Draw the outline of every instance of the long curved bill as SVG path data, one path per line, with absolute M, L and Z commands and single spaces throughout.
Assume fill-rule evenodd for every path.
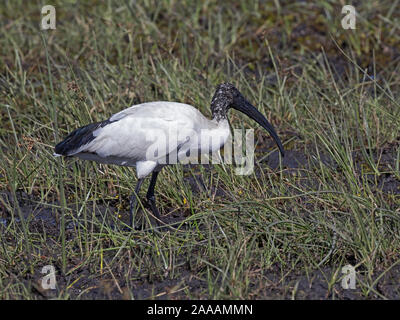
M 250 103 L 245 99 L 243 99 L 240 103 L 235 105 L 233 108 L 245 114 L 252 119 L 269 132 L 269 133 L 275 141 L 279 149 L 282 156 L 284 157 L 284 149 L 282 144 L 276 132 L 272 126 L 264 116 Z

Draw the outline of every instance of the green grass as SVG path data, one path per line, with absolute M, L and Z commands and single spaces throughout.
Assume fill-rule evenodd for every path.
M 335 1 L 307 2 L 288 1 L 220 3 L 216 2 L 143 1 L 100 1 L 94 2 L 56 1 L 57 30 L 40 31 L 42 1 L 7 1 L 0 5 L 0 118 L 0 218 L 8 223 L 0 224 L 0 297 L 4 299 L 187 298 L 230 299 L 295 298 L 399 298 L 400 196 L 400 113 L 399 109 L 400 68 L 399 1 L 365 1 L 355 4 L 358 14 L 356 30 L 342 30 L 340 7 Z M 164 218 L 177 223 L 174 230 L 124 232 L 129 206 L 128 200 L 136 182 L 134 170 L 52 157 L 54 145 L 73 129 L 91 122 L 103 120 L 118 111 L 137 103 L 156 100 L 177 101 L 192 104 L 209 117 L 209 106 L 216 84 L 230 81 L 274 124 L 289 156 L 279 160 L 275 146 L 266 132 L 238 113 L 230 112 L 232 128 L 255 128 L 256 145 L 255 172 L 248 176 L 235 175 L 234 166 L 170 166 L 162 171 L 156 189 L 157 202 Z M 57 269 L 57 290 L 43 291 L 40 286 L 41 267 L 51 264 Z M 356 265 L 357 291 L 341 290 L 341 268 L 347 264 Z

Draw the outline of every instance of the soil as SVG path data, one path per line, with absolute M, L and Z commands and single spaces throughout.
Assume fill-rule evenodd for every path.
M 114 277 L 92 274 L 89 269 L 78 268 L 67 276 L 61 274 L 60 266 L 56 266 L 57 280 L 57 290 L 42 290 L 40 283 L 43 275 L 38 268 L 33 275 L 28 276 L 25 280 L 38 299 L 46 299 L 58 296 L 70 279 L 79 279 L 70 287 L 71 298 L 90 299 L 130 299 L 130 291 L 135 299 L 144 299 L 156 296 L 156 299 L 170 299 L 205 298 L 204 293 L 208 291 L 208 284 L 196 276 L 196 270 L 192 270 L 187 264 L 183 263 L 176 271 L 174 276 L 161 279 L 144 277 L 138 274 L 129 282 L 129 291 L 127 285 L 124 270 L 113 270 Z M 343 289 L 338 281 L 329 289 L 327 280 L 337 271 L 334 267 L 328 267 L 305 274 L 292 272 L 282 280 L 281 270 L 277 267 L 266 271 L 259 281 L 263 283 L 251 283 L 249 298 L 254 299 L 333 299 L 365 299 L 365 293 L 357 289 Z M 23 216 L 30 219 L 29 227 L 32 232 L 47 233 L 50 242 L 59 235 L 59 221 L 47 204 L 43 206 L 34 201 L 33 196 L 18 191 L 18 202 Z M 312 169 L 314 164 L 308 162 L 309 156 L 298 150 L 288 150 L 284 159 L 280 160 L 278 152 L 272 152 L 268 158 L 262 161 L 261 165 L 265 164 L 274 169 L 278 168 L 281 160 L 287 175 L 292 171 L 297 171 L 302 175 L 302 169 Z M 377 293 L 370 294 L 368 298 L 380 298 L 379 293 L 390 299 L 400 299 L 400 265 L 396 265 L 383 275 L 376 284 Z M 380 175 L 377 184 L 371 180 L 371 186 L 384 192 L 399 194 L 400 186 L 400 181 L 392 175 Z M 14 200 L 10 192 L 4 190 L 0 195 L 0 233 L 3 233 L 10 222 L 10 216 L 3 204 Z M 388 146 L 388 148 L 379 152 L 375 152 L 375 156 L 380 156 L 380 168 L 394 166 L 396 146 Z M 198 177 L 192 175 L 187 178 L 194 194 L 204 192 L 205 186 L 203 178 L 199 173 Z M 113 213 L 117 210 L 115 207 L 98 204 L 96 215 L 112 217 L 109 222 L 111 226 L 116 221 Z M 164 215 L 165 223 L 175 223 L 183 220 L 188 213 L 182 211 Z M 68 219 L 66 223 L 67 237 L 74 237 L 74 222 Z M 328 166 L 333 166 L 334 162 L 327 155 L 320 155 L 321 161 Z M 354 157 L 356 170 L 362 171 L 361 157 L 355 153 Z M 81 261 L 68 261 L 68 269 L 75 267 Z M 224 189 L 211 191 L 221 196 L 227 196 Z M 127 223 L 128 214 L 121 219 Z M 10 241 L 17 245 L 16 239 Z M 19 224 L 19 217 L 15 220 Z M 363 276 L 361 271 L 358 275 Z M 376 273 L 375 278 L 380 274 Z

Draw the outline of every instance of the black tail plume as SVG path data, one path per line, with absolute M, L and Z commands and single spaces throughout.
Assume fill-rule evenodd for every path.
M 55 147 L 55 153 L 60 155 L 67 156 L 72 155 L 74 152 L 76 150 L 82 146 L 92 141 L 95 137 L 93 134 L 94 131 L 107 125 L 114 121 L 106 120 L 104 121 L 90 124 L 79 128 L 70 133 L 62 142 L 58 143 Z

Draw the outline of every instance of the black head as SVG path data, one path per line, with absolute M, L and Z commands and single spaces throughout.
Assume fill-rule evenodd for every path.
M 232 84 L 228 83 L 223 83 L 217 86 L 216 91 L 212 99 L 211 103 L 211 107 L 212 115 L 214 120 L 219 121 L 226 119 L 229 108 L 232 108 L 242 112 L 254 120 L 270 133 L 273 138 L 277 144 L 282 156 L 284 156 L 284 150 L 282 144 L 273 127 L 267 120 L 252 104 L 247 101 L 239 91 Z
M 216 86 L 216 90 L 211 102 L 211 108 L 213 119 L 219 121 L 222 119 L 226 119 L 227 112 L 233 105 L 236 97 L 242 96 L 240 92 L 230 83 L 223 83 Z

